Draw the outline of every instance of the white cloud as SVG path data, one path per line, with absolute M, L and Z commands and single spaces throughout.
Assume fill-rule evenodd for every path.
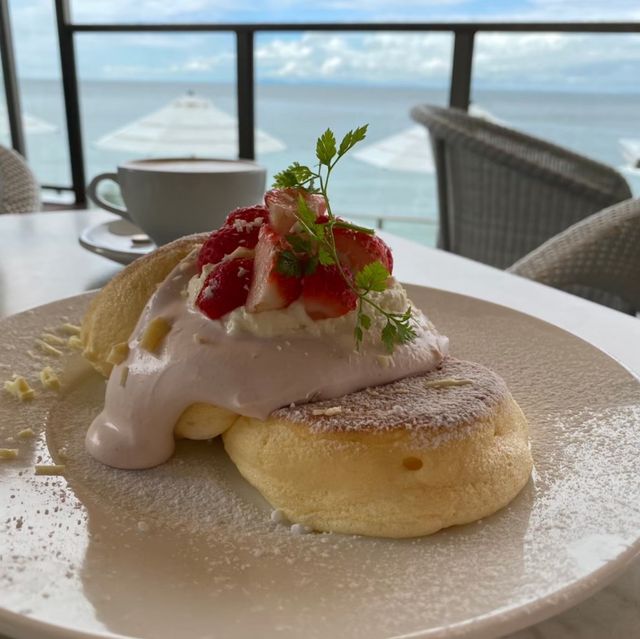
M 72 18 L 74 22 L 132 22 L 141 21 L 148 22 L 171 21 L 177 19 L 182 21 L 190 15 L 206 12 L 208 20 L 214 20 L 222 17 L 230 11 L 237 8 L 240 2 L 231 0 L 137 0 L 133 2 L 129 0 L 72 0 Z
M 503 18 L 514 17 L 521 20 L 586 21 L 634 21 L 640 18 L 640 3 L 636 0 L 610 0 L 606 1 L 564 0 L 529 0 L 525 5 L 500 14 Z
M 525 33 L 521 34 L 482 34 L 478 36 L 474 58 L 474 79 L 478 82 L 533 84 L 563 85 L 570 77 L 573 84 L 582 84 L 586 89 L 589 84 L 598 83 L 602 85 L 624 82 L 624 66 L 629 63 L 636 64 L 640 56 L 640 35 L 605 35 Z M 629 83 L 628 88 L 638 90 Z
M 447 34 L 375 33 L 365 35 L 345 35 L 308 33 L 296 38 L 268 40 L 256 47 L 258 75 L 262 78 L 320 78 L 339 81 L 354 79 L 358 81 L 419 84 L 426 82 L 447 84 L 451 68 L 452 38 Z M 586 88 L 596 82 L 608 85 L 624 83 L 626 68 L 640 60 L 640 35 L 603 35 L 540 33 L 485 33 L 477 36 L 474 58 L 474 82 L 508 86 L 519 85 L 535 87 L 545 84 L 565 86 L 568 81 Z
M 371 82 L 382 81 L 420 82 L 426 79 L 444 79 L 450 67 L 451 47 L 451 37 L 439 34 L 394 34 L 386 33 L 362 35 L 331 35 L 308 33 L 297 39 L 284 40 L 279 37 L 256 46 L 256 55 L 259 77 L 280 77 L 312 78 L 319 75 L 338 80 L 353 78 Z
M 319 79 L 326 81 L 448 85 L 453 41 L 450 34 L 401 32 L 345 34 L 347 33 L 260 33 L 256 40 L 256 66 L 259 79 Z M 474 82 L 503 86 L 518 84 L 585 87 L 598 81 L 604 86 L 633 86 L 640 49 L 640 35 L 602 35 L 535 33 L 501 34 L 478 34 L 474 62 Z M 160 34 L 78 34 L 78 62 L 82 78 L 108 77 L 186 79 L 232 79 L 236 65 L 233 34 Z M 405 0 L 392 5 L 386 0 L 317 0 L 313 6 L 315 12 L 326 10 L 327 20 L 345 19 L 384 19 L 383 12 L 394 10 L 393 19 L 416 19 L 549 20 L 640 19 L 639 0 L 611 0 L 607 3 L 578 0 L 529 0 L 495 3 L 466 0 Z M 136 0 L 73 0 L 75 21 L 185 21 L 238 19 L 245 12 L 258 21 L 287 14 L 286 20 L 307 19 L 295 0 Z M 10 0 L 19 70 L 21 77 L 59 77 L 59 59 L 52 0 Z

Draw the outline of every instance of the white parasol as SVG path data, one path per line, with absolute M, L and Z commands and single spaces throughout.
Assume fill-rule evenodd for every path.
M 399 171 L 422 173 L 434 173 L 434 164 L 427 130 L 422 125 L 416 125 L 354 152 L 354 157 L 364 162 L 381 168 Z
M 640 169 L 640 139 L 620 139 L 620 144 L 622 148 L 623 155 L 627 163 L 629 168 L 636 169 Z
M 359 160 L 378 167 L 390 170 L 420 173 L 434 173 L 435 169 L 430 140 L 426 128 L 421 125 L 416 125 L 402 131 L 356 151 L 353 156 Z M 472 104 L 469 110 L 470 114 L 496 123 L 500 122 L 487 111 Z
M 238 156 L 238 128 L 236 119 L 213 105 L 212 101 L 190 93 L 172 101 L 166 106 L 123 127 L 104 136 L 95 143 L 98 148 L 125 151 L 152 156 Z M 255 137 L 256 151 L 260 154 L 284 150 L 285 146 L 281 141 L 257 129 Z
M 28 134 L 36 134 L 53 133 L 57 131 L 58 127 L 44 120 L 23 112 L 22 117 L 22 121 L 24 132 Z M 7 112 L 4 109 L 0 111 L 0 137 L 6 137 L 10 134 L 10 130 Z

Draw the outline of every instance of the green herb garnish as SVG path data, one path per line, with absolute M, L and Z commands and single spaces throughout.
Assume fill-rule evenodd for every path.
M 371 293 L 385 291 L 390 273 L 379 260 L 366 265 L 353 279 L 343 268 L 337 253 L 333 232 L 333 228 L 344 228 L 373 235 L 374 230 L 337 219 L 333 214 L 328 194 L 328 185 L 333 170 L 338 161 L 359 142 L 366 138 L 368 124 L 347 132 L 338 146 L 332 129 L 328 129 L 317 139 L 316 148 L 317 168 L 313 169 L 308 166 L 295 162 L 274 177 L 274 188 L 296 188 L 311 193 L 320 193 L 326 201 L 328 222 L 321 224 L 317 223 L 315 212 L 311 210 L 301 193 L 298 199 L 296 216 L 302 231 L 285 236 L 291 248 L 279 254 L 277 270 L 285 275 L 296 276 L 313 273 L 318 265 L 336 265 L 342 277 L 357 296 L 357 310 L 354 334 L 357 347 L 361 344 L 365 331 L 370 330 L 373 322 L 367 310 L 372 309 L 386 318 L 386 323 L 381 332 L 381 340 L 389 353 L 397 346 L 411 341 L 416 337 L 410 305 L 403 313 L 388 312 L 373 300 Z

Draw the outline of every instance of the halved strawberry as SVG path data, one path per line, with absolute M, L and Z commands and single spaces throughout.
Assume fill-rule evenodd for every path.
M 215 264 L 221 261 L 226 255 L 230 255 L 235 250 L 240 247 L 249 249 L 253 249 L 257 244 L 260 226 L 253 226 L 250 224 L 239 229 L 234 226 L 224 226 L 217 230 L 212 232 L 201 248 L 198 257 L 198 272 L 201 272 L 204 264 Z
M 246 306 L 249 312 L 258 312 L 285 308 L 300 296 L 302 283 L 300 277 L 286 276 L 278 271 L 277 266 L 280 253 L 289 248 L 285 240 L 272 229 L 269 225 L 265 224 L 260 229 L 258 242 L 255 248 L 255 257 L 254 276 L 249 291 Z
M 337 227 L 333 229 L 336 249 L 342 263 L 346 265 L 355 275 L 367 264 L 379 260 L 391 274 L 393 267 L 393 260 L 390 248 L 379 237 L 355 230 Z
M 209 273 L 196 300 L 196 304 L 201 311 L 211 319 L 218 319 L 236 308 L 245 304 L 254 269 L 254 260 L 250 258 L 237 258 L 219 262 Z
M 265 204 L 269 212 L 269 218 L 272 228 L 278 233 L 283 236 L 289 232 L 297 220 L 296 213 L 298 209 L 298 201 L 301 194 L 304 198 L 308 207 L 319 217 L 325 213 L 326 209 L 326 201 L 322 195 L 309 193 L 303 189 L 291 188 L 284 189 L 274 189 L 265 193 Z
M 306 312 L 314 320 L 338 317 L 355 309 L 357 304 L 357 296 L 344 279 L 337 265 L 333 264 L 328 266 L 318 265 L 316 269 L 312 274 L 305 276 L 303 281 L 302 298 Z
M 256 206 L 238 208 L 231 212 L 227 217 L 223 226 L 234 227 L 239 231 L 249 225 L 255 228 L 259 227 L 263 223 L 268 221 L 268 212 L 265 206 L 261 205 L 254 205 Z

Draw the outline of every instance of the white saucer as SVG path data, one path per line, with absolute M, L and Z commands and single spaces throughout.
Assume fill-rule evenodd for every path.
M 117 219 L 89 227 L 83 231 L 79 237 L 79 242 L 83 247 L 92 252 L 125 265 L 130 263 L 139 257 L 147 254 L 156 248 L 155 243 L 148 238 L 145 242 L 146 236 L 140 228 L 123 219 Z

